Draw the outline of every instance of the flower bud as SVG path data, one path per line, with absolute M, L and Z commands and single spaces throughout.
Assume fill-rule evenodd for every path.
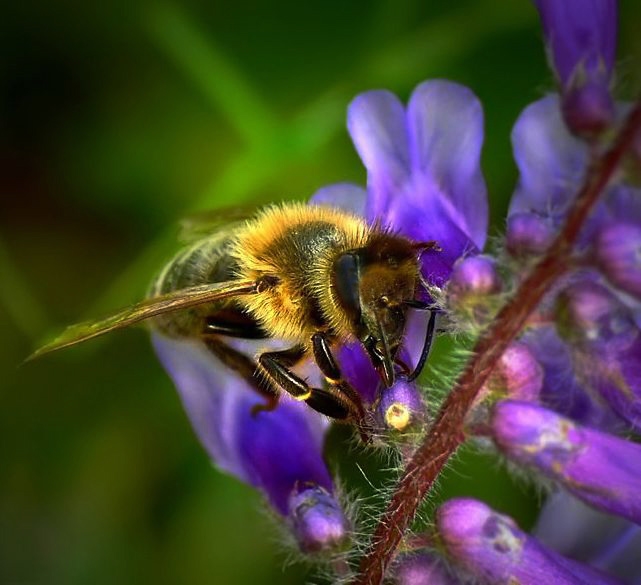
M 526 401 L 535 401 L 538 397 L 543 384 L 543 369 L 526 344 L 519 342 L 513 342 L 506 350 L 501 357 L 494 372 L 483 388 L 497 397 L 508 398 Z
M 613 71 L 616 46 L 617 18 L 617 5 L 615 0 L 534 0 L 540 14 L 551 64 L 556 74 L 562 95 L 562 110 L 567 126 L 574 134 L 587 137 L 597 135 L 610 126 L 614 117 L 614 106 L 609 93 L 609 87 Z
M 544 374 L 542 367 L 526 344 L 519 342 L 513 342 L 504 352 L 489 378 L 481 389 L 467 418 L 466 427 L 472 431 L 482 434 L 489 418 L 489 409 L 499 400 L 507 398 L 526 401 L 533 401 L 537 400 L 542 389 Z
M 569 129 L 578 136 L 587 137 L 597 136 L 607 129 L 613 123 L 615 111 L 614 102 L 605 82 L 584 79 L 582 75 L 578 75 L 578 77 L 564 93 L 561 106 L 564 119 Z
M 580 499 L 599 509 L 627 518 L 637 523 L 641 522 L 641 445 L 605 433 L 580 426 L 550 410 L 524 402 L 505 401 L 496 405 L 491 422 L 492 435 L 496 444 L 505 455 L 516 462 L 529 466 L 558 481 L 570 492 Z
M 557 585 L 576 585 L 590 583 L 595 585 L 610 584 L 615 582 L 597 570 L 566 558 L 547 548 L 521 530 L 511 518 L 496 512 L 483 503 L 475 500 L 462 498 L 448 501 L 437 511 L 437 526 L 447 554 L 454 564 L 458 564 L 478 580 L 496 585 L 540 585 L 545 582 Z
M 425 421 L 425 407 L 418 386 L 401 378 L 391 387 L 383 390 L 380 399 L 376 405 L 375 414 L 377 421 L 381 428 L 392 431 L 402 432 L 414 427 L 420 426 Z
M 596 262 L 610 282 L 622 290 L 641 299 L 641 226 L 629 223 L 616 223 L 603 228 L 596 237 L 595 248 Z
M 492 257 L 480 255 L 467 257 L 456 263 L 448 284 L 448 293 L 460 299 L 470 296 L 481 296 L 493 294 L 501 291 L 502 283 L 496 268 L 496 262 Z
M 349 523 L 337 501 L 324 489 L 318 486 L 314 486 L 292 495 L 289 501 L 289 512 L 288 516 L 294 534 L 302 551 L 308 553 L 330 552 L 343 548 L 348 538 L 350 529 Z
M 555 232 L 550 220 L 545 218 L 538 214 L 526 212 L 518 212 L 509 216 L 507 222 L 506 245 L 510 254 L 516 257 L 521 257 L 541 254 L 546 250 L 554 238 Z

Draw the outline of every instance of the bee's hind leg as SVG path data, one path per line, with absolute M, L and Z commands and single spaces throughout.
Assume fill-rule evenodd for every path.
M 258 367 L 256 362 L 241 352 L 231 347 L 218 337 L 214 335 L 203 335 L 202 339 L 209 351 L 213 354 L 226 366 L 233 370 L 262 396 L 266 399 L 265 403 L 255 405 L 252 409 L 252 415 L 262 411 L 270 411 L 275 409 L 278 404 L 279 398 L 279 393 L 267 382 L 260 376 Z

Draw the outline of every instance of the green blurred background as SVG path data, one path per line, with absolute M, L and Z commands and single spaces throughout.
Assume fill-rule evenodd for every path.
M 302 583 L 309 573 L 301 564 L 282 570 L 286 557 L 257 493 L 213 469 L 194 436 L 174 390 L 154 358 L 145 333 L 131 330 L 18 367 L 37 344 L 69 322 L 102 314 L 140 298 L 154 272 L 175 249 L 176 222 L 186 214 L 240 200 L 258 202 L 309 197 L 319 186 L 340 180 L 364 181 L 364 172 L 344 129 L 345 107 L 356 92 L 383 86 L 406 98 L 418 81 L 440 76 L 467 84 L 478 94 L 485 106 L 487 137 L 483 163 L 491 194 L 492 234 L 498 234 L 516 175 L 510 152 L 509 130 L 519 111 L 553 85 L 545 63 L 535 11 L 527 0 L 394 1 L 301 3 L 292 1 L 213 3 L 191 0 L 179 4 L 113 0 L 102 5 L 72 0 L 57 2 L 27 1 L 3 5 L 0 32 L 0 330 L 2 336 L 0 410 L 0 582 L 21 584 L 94 583 L 174 584 Z M 533 490 L 515 485 L 491 459 L 465 450 L 444 478 L 438 500 L 456 494 L 478 495 L 530 527 L 539 501 Z M 338 428 L 329 439 L 329 454 L 345 483 L 365 497 L 375 493 L 357 466 L 376 487 L 386 480 L 384 460 L 347 451 L 347 432 Z M 620 85 L 624 94 L 633 95 L 638 86 L 640 6 L 632 0 L 621 5 Z

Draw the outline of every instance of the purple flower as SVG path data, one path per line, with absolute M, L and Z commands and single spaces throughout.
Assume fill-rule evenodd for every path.
M 310 203 L 332 205 L 363 215 L 371 223 L 377 222 L 419 242 L 436 240 L 442 251 L 426 251 L 422 257 L 422 270 L 425 280 L 431 285 L 441 287 L 448 281 L 455 263 L 462 257 L 478 254 L 483 248 L 487 235 L 488 207 L 485 184 L 480 169 L 480 152 L 483 139 L 483 118 L 479 100 L 466 88 L 452 82 L 437 80 L 423 83 L 415 89 L 406 108 L 393 93 L 381 90 L 370 91 L 356 97 L 348 108 L 348 129 L 367 171 L 367 191 L 348 184 L 331 185 L 320 190 L 311 198 Z M 346 377 L 370 405 L 381 399 L 379 383 L 371 364 L 359 346 L 348 345 L 340 350 L 339 357 Z M 416 326 L 420 319 L 409 317 L 404 352 L 413 365 L 423 345 L 424 327 Z M 406 384 L 403 390 L 406 405 L 420 405 L 420 395 L 415 386 Z M 415 394 L 410 400 L 408 392 Z
M 154 334 L 152 340 L 159 359 L 173 380 L 198 437 L 217 467 L 262 491 L 276 511 L 288 519 L 303 551 L 316 551 L 339 545 L 346 538 L 348 523 L 339 505 L 332 495 L 334 489 L 333 481 L 321 454 L 327 422 L 303 403 L 283 397 L 275 411 L 253 413 L 251 409 L 265 401 L 236 374 L 224 366 L 199 341 L 181 340 Z M 317 504 L 318 509 L 311 509 L 310 502 Z
M 617 24 L 617 5 L 615 0 L 534 0 L 540 14 L 550 61 L 558 79 L 562 96 L 562 111 L 569 128 L 576 134 L 588 136 L 598 134 L 608 127 L 614 116 L 614 105 L 609 90 L 615 60 Z
M 562 224 L 587 172 L 589 160 L 588 146 L 568 131 L 562 118 L 558 96 L 550 95 L 527 107 L 516 122 L 512 135 L 514 154 L 521 176 L 509 207 L 507 248 L 518 255 L 525 250 L 529 253 L 540 253 L 549 243 Z M 545 369 L 542 402 L 585 424 L 613 429 L 617 428 L 617 418 L 623 418 L 634 424 L 638 421 L 638 382 L 632 373 L 636 367 L 636 349 L 618 342 L 618 350 L 605 338 L 598 344 L 577 344 L 567 337 L 568 326 L 560 311 L 555 328 L 561 328 L 559 338 L 553 327 L 542 324 L 528 332 L 524 339 Z M 584 264 L 592 263 L 596 269 L 606 264 L 616 280 L 623 278 L 619 263 L 630 263 L 631 252 L 620 252 L 635 246 L 616 242 L 629 241 L 629 230 L 607 236 L 609 226 L 624 221 L 629 225 L 641 226 L 641 192 L 619 181 L 609 186 L 594 212 L 583 227 L 576 251 L 577 257 L 581 256 Z M 613 297 L 603 318 L 612 322 L 615 328 L 628 322 L 628 340 L 634 340 L 639 332 L 634 323 L 634 304 L 627 299 Z M 571 276 L 580 283 L 568 290 L 583 298 L 571 304 L 577 312 L 582 305 L 586 314 L 593 314 L 595 297 L 586 304 L 588 290 L 605 285 L 603 277 L 594 270 Z M 551 292 L 539 310 L 543 324 L 554 309 L 560 289 Z M 626 318 L 621 317 L 626 310 L 621 303 L 631 305 Z M 598 335 L 600 330 L 584 331 L 583 335 Z M 595 240 L 601 242 L 598 255 L 594 252 Z
M 329 204 L 355 211 L 362 211 L 370 222 L 379 222 L 418 242 L 436 240 L 442 248 L 441 252 L 427 251 L 423 257 L 423 274 L 430 284 L 441 286 L 446 282 L 456 261 L 463 255 L 478 253 L 484 246 L 487 232 L 488 208 L 485 185 L 480 168 L 480 152 L 483 139 L 483 121 L 481 105 L 469 89 L 448 81 L 436 80 L 422 83 L 414 90 L 406 109 L 395 95 L 385 90 L 370 91 L 357 96 L 348 107 L 348 128 L 367 171 L 367 194 L 350 185 L 337 185 L 321 189 L 309 202 L 316 204 Z

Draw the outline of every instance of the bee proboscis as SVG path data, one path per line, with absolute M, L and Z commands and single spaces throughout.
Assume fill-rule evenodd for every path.
M 68 327 L 59 337 L 35 352 L 33 358 L 145 320 L 159 333 L 175 338 L 199 338 L 215 356 L 245 379 L 267 399 L 266 409 L 275 407 L 281 389 L 331 418 L 363 421 L 364 409 L 360 396 L 344 378 L 333 351 L 339 345 L 355 339 L 361 343 L 385 387 L 393 385 L 399 367 L 413 380 L 424 364 L 434 330 L 434 319 L 431 315 L 422 354 L 413 373 L 399 358 L 408 308 L 429 309 L 419 298 L 422 284 L 420 272 L 420 253 L 426 249 L 438 249 L 436 242 L 417 243 L 336 208 L 290 203 L 265 208 L 249 219 L 218 228 L 184 249 L 166 266 L 152 284 L 148 298 L 105 319 Z M 230 337 L 249 339 L 279 339 L 292 344 L 287 350 L 262 352 L 255 360 L 235 350 L 225 340 Z M 328 383 L 322 388 L 311 387 L 291 369 L 305 358 L 312 358 Z

